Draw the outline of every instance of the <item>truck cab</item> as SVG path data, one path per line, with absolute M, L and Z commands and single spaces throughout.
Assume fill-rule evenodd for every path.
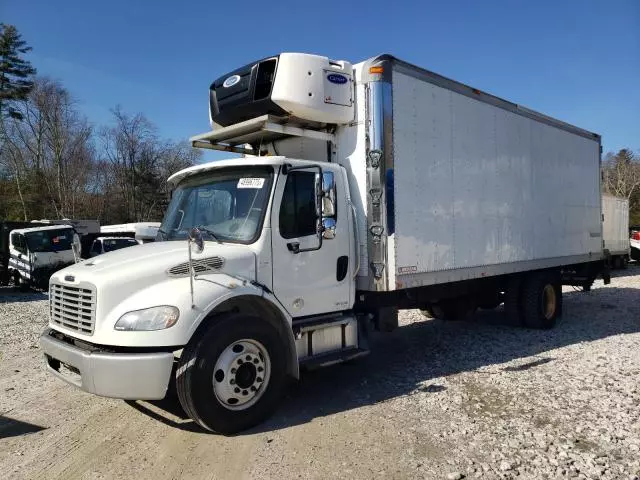
M 57 225 L 55 226 L 26 228 L 11 231 L 9 235 L 9 276 L 13 279 L 15 284 L 25 287 L 32 285 L 44 288 L 48 285 L 49 278 L 52 273 L 76 262 L 73 247 L 79 241 L 73 227 L 66 225 Z

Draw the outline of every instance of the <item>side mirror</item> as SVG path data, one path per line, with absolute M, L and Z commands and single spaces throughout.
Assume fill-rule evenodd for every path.
M 322 222 L 323 238 L 328 240 L 335 238 L 336 228 L 336 222 L 334 218 L 323 218 Z

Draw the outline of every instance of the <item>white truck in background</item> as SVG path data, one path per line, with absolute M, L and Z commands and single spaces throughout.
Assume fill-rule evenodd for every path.
M 611 266 L 616 269 L 626 268 L 630 257 L 629 213 L 629 199 L 617 197 L 603 193 L 602 200 L 603 228 L 604 247 L 609 251 Z
M 298 378 L 301 366 L 325 366 L 367 354 L 370 329 L 388 331 L 397 326 L 398 309 L 423 308 L 443 319 L 464 318 L 481 308 L 503 307 L 513 322 L 531 328 L 552 328 L 562 310 L 562 284 L 589 287 L 599 274 L 609 281 L 602 235 L 599 136 L 386 55 L 355 64 L 314 55 L 285 53 L 249 64 L 221 77 L 210 86 L 210 120 L 213 130 L 192 138 L 192 146 L 241 153 L 244 157 L 202 164 L 177 172 L 168 179 L 175 190 L 155 243 L 105 254 L 56 273 L 50 281 L 51 318 L 41 340 L 48 371 L 90 393 L 124 399 L 163 399 L 173 378 L 183 410 L 203 428 L 227 434 L 261 423 L 276 407 L 289 377 Z
M 75 263 L 78 259 L 79 239 L 75 229 L 70 225 L 58 224 L 47 226 L 38 226 L 13 230 L 9 233 L 8 252 L 8 263 L 7 278 L 12 279 L 15 286 L 26 288 L 30 287 L 47 288 L 50 276 L 55 272 Z
M 140 243 L 147 243 L 155 241 L 161 224 L 160 222 L 137 222 L 135 223 L 119 224 L 100 226 L 100 233 L 117 234 L 125 234 L 136 239 Z

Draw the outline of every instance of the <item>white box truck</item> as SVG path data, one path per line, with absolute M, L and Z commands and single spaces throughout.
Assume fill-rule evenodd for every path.
M 626 268 L 629 260 L 630 254 L 629 215 L 629 200 L 625 198 L 617 197 L 603 193 L 602 200 L 603 228 L 604 249 L 609 250 L 611 266 L 617 269 Z
M 203 428 L 229 434 L 259 423 L 276 408 L 288 377 L 298 378 L 301 366 L 325 366 L 366 354 L 370 329 L 391 330 L 397 325 L 397 309 L 422 308 L 443 319 L 463 318 L 478 308 L 496 308 L 501 302 L 512 321 L 531 328 L 551 328 L 562 311 L 562 284 L 589 287 L 600 273 L 608 281 L 602 235 L 600 184 L 600 137 L 386 55 L 355 64 L 307 54 L 281 54 L 248 65 L 220 77 L 209 87 L 210 119 L 213 130 L 192 138 L 193 146 L 242 153 L 244 157 L 201 164 L 181 171 L 168 178 L 174 191 L 155 243 L 105 254 L 57 273 L 50 281 L 51 319 L 40 340 L 50 372 L 94 394 L 126 399 L 161 399 L 174 377 L 178 396 L 187 414 Z

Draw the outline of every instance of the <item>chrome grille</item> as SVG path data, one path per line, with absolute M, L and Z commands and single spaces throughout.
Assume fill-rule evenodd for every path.
M 96 295 L 94 285 L 86 284 L 76 286 L 51 283 L 49 292 L 50 314 L 51 323 L 87 335 L 92 335 L 94 331 L 96 311 Z
M 203 259 L 193 260 L 193 267 L 196 274 L 209 272 L 221 269 L 224 264 L 224 259 L 220 257 L 216 256 Z M 169 276 L 184 276 L 189 275 L 189 263 L 186 262 L 170 268 L 167 272 Z

